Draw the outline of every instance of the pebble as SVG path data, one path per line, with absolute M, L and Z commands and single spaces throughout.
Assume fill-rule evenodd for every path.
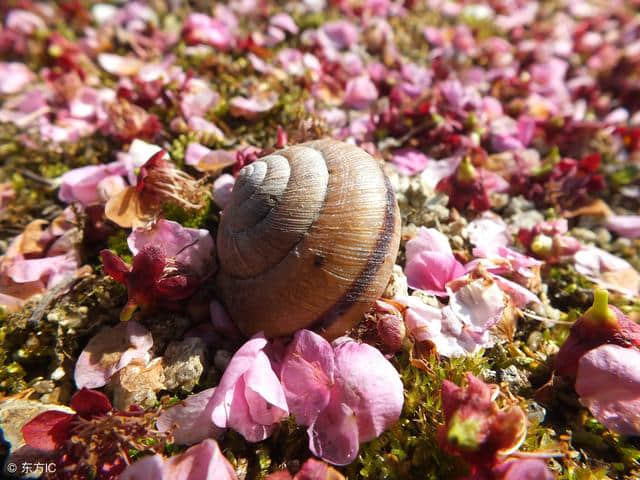
M 586 228 L 576 227 L 571 230 L 571 235 L 580 240 L 584 242 L 593 243 L 596 241 L 597 237 L 595 232 Z
M 162 367 L 162 356 L 153 360 L 146 366 L 143 361 L 135 360 L 114 375 L 110 383 L 113 393 L 113 404 L 116 409 L 121 410 L 125 410 L 130 406 L 134 404 L 145 408 L 149 408 L 155 405 L 157 401 L 156 393 L 164 388 L 164 371 Z
M 202 339 L 195 337 L 189 337 L 180 342 L 173 342 L 168 345 L 163 358 L 165 385 L 166 389 L 171 390 L 180 389 L 187 392 L 191 392 L 198 382 L 205 368 L 206 360 L 206 345 Z
M 519 392 L 532 386 L 527 378 L 515 365 L 511 365 L 504 369 L 499 369 L 497 372 L 497 376 L 500 382 L 506 383 L 511 391 L 517 394 Z

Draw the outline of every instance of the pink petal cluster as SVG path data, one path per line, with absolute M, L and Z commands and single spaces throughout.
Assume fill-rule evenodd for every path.
M 247 342 L 234 354 L 207 407 L 211 412 L 211 419 L 216 426 L 222 428 L 231 428 L 240 433 L 247 441 L 254 442 L 262 441 L 271 435 L 277 423 L 289 415 L 289 410 L 283 388 L 264 349 L 267 345 L 267 341 L 262 335 L 257 335 Z
M 21 63 L 15 62 L 0 62 L 0 95 L 6 95 L 18 93 L 35 80 L 35 76 L 27 66 Z
M 235 43 L 232 31 L 229 25 L 221 19 L 212 17 L 199 13 L 190 13 L 183 26 L 183 34 L 187 42 L 191 44 L 205 44 L 223 50 L 227 50 L 233 47 Z
M 135 359 L 141 360 L 145 363 L 149 362 L 151 358 L 149 351 L 153 345 L 153 340 L 150 332 L 137 322 L 130 321 L 120 323 L 113 327 L 105 327 L 90 340 L 79 356 L 75 366 L 74 379 L 78 389 L 87 388 L 98 388 L 106 385 L 114 374 L 125 367 Z
M 302 466 L 296 475 L 292 476 L 289 472 L 285 470 L 276 472 L 269 475 L 264 480 L 344 480 L 344 477 L 337 471 L 323 462 L 310 457 Z
M 124 189 L 126 185 L 122 177 L 127 173 L 126 165 L 120 161 L 116 161 L 108 164 L 87 166 L 74 169 L 62 175 L 59 180 L 60 186 L 58 197 L 62 202 L 69 203 L 73 203 L 77 202 L 86 207 L 95 204 L 104 204 L 110 198 Z
M 216 441 L 211 439 L 207 439 L 200 443 L 189 448 L 183 453 L 169 458 L 165 458 L 158 454 L 145 457 L 132 464 L 119 476 L 119 480 L 145 480 L 149 479 L 160 480 L 201 480 L 205 479 L 226 480 L 238 480 L 234 469 L 222 453 Z
M 428 293 L 441 296 L 447 296 L 446 287 L 447 283 L 464 274 L 465 270 L 462 264 L 456 260 L 446 237 L 436 229 L 421 227 L 418 235 L 407 242 L 406 247 L 406 260 L 405 273 L 410 287 L 426 291 Z
M 397 372 L 378 350 L 366 344 L 360 344 L 346 337 L 336 340 L 332 344 L 313 332 L 302 330 L 296 333 L 283 359 L 280 376 L 289 408 L 297 423 L 308 426 L 309 448 L 314 454 L 331 463 L 341 465 L 349 464 L 356 458 L 360 444 L 376 438 L 398 420 L 403 404 L 403 387 Z
M 471 354 L 484 347 L 492 346 L 496 341 L 490 330 L 501 320 L 509 301 L 496 282 L 480 279 L 467 283 L 466 285 L 451 293 L 448 306 L 436 307 L 424 303 L 417 297 L 406 297 L 399 300 L 406 304 L 405 319 L 407 334 L 416 342 L 434 347 L 438 354 L 448 357 L 456 357 Z
M 394 152 L 391 161 L 396 167 L 398 171 L 406 175 L 413 175 L 424 170 L 429 162 L 434 162 L 432 160 L 421 152 L 415 149 L 402 149 Z
M 637 295 L 640 290 L 640 275 L 632 266 L 629 262 L 604 250 L 594 246 L 586 246 L 574 254 L 575 270 L 582 274 L 590 280 L 604 288 L 621 293 L 630 297 Z
M 355 109 L 365 109 L 378 98 L 378 92 L 375 85 L 368 76 L 362 75 L 348 81 L 344 95 L 344 104 L 348 107 Z

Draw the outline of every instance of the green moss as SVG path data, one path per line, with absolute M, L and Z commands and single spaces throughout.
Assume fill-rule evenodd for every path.
M 132 259 L 132 255 L 129 249 L 127 242 L 128 233 L 124 230 L 121 229 L 112 235 L 108 237 L 107 242 L 107 248 L 111 250 L 123 259 L 126 263 L 131 263 Z
M 186 209 L 176 204 L 170 204 L 168 203 L 163 206 L 163 214 L 166 219 L 178 222 L 183 226 L 189 228 L 214 228 L 218 221 L 217 212 L 213 206 L 211 197 L 207 197 L 205 201 L 205 206 L 199 210 Z

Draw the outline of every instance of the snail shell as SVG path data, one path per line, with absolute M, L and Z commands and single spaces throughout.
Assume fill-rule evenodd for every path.
M 319 140 L 289 147 L 259 159 L 241 170 L 236 180 L 231 199 L 223 211 L 217 237 L 217 249 L 220 267 L 216 280 L 220 296 L 231 317 L 245 335 L 250 335 L 262 331 L 269 337 L 289 335 L 302 328 L 313 329 L 328 338 L 336 338 L 356 324 L 385 289 L 399 248 L 400 232 L 400 214 L 393 189 L 377 162 L 365 151 L 353 145 L 331 140 Z

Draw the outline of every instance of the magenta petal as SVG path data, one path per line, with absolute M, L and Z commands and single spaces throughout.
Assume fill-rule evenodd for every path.
M 263 424 L 255 422 L 252 417 L 249 403 L 245 394 L 247 387 L 243 376 L 235 384 L 230 396 L 231 400 L 229 404 L 227 426 L 238 432 L 249 442 L 259 442 L 269 437 L 273 430 L 274 424 Z
M 494 468 L 492 472 L 495 476 L 494 478 L 501 480 L 552 480 L 555 478 L 552 472 L 547 468 L 546 464 L 543 460 L 534 458 L 520 459 L 517 458 L 503 463 Z
M 339 382 L 342 389 L 342 399 L 353 411 L 356 416 L 358 428 L 359 442 L 366 442 L 377 437 L 397 421 L 401 413 L 404 400 L 403 391 L 403 386 L 398 373 L 388 360 L 375 348 L 367 344 L 361 344 L 350 340 L 340 343 L 335 349 L 336 369 L 340 378 Z
M 273 370 L 269 359 L 264 352 L 260 352 L 249 370 L 244 374 L 245 386 L 244 396 L 247 402 L 252 420 L 263 425 L 270 425 L 278 422 L 284 418 L 289 414 L 285 393 L 279 380 Z
M 414 149 L 402 149 L 394 152 L 391 161 L 396 167 L 398 171 L 406 175 L 413 175 L 420 172 L 425 169 L 425 168 L 429 162 L 433 161 L 423 153 Z
M 213 199 L 216 204 L 222 208 L 223 208 L 228 204 L 231 199 L 232 190 L 235 183 L 235 178 L 230 174 L 223 174 L 215 180 L 213 186 Z
M 215 388 L 210 388 L 196 394 L 191 395 L 177 405 L 171 407 L 163 412 L 158 418 L 156 424 L 159 431 L 164 432 L 171 430 L 174 436 L 176 443 L 190 445 L 211 437 L 217 437 L 223 431 L 211 423 L 211 415 L 213 406 L 210 401 L 215 391 Z
M 417 235 L 408 241 L 406 245 L 406 255 L 408 260 L 425 251 L 436 252 L 453 255 L 449 242 L 446 236 L 439 231 L 433 228 L 429 228 L 421 227 Z
M 450 281 L 464 274 L 464 267 L 453 256 L 446 253 L 431 251 L 423 251 L 408 260 L 405 267 L 405 272 L 408 284 L 411 288 L 423 290 L 434 295 L 446 296 L 446 284 Z
M 575 387 L 581 401 L 601 423 L 614 432 L 627 435 L 640 435 L 640 351 L 633 348 L 626 348 L 615 345 L 605 344 L 586 353 L 580 358 Z
M 267 341 L 260 333 L 247 342 L 235 353 L 226 369 L 211 401 L 213 406 L 211 418 L 216 425 L 222 428 L 226 428 L 231 411 L 231 404 L 234 398 L 234 392 L 244 373 L 251 368 L 256 358 L 267 344 Z M 242 390 L 242 398 L 245 403 L 244 396 L 244 387 Z
M 359 449 L 358 426 L 355 414 L 351 408 L 343 403 L 338 386 L 332 390 L 330 402 L 323 412 L 307 430 L 309 438 L 309 448 L 315 455 L 330 463 L 337 465 L 345 465 L 350 463 L 356 458 Z
M 317 417 L 329 402 L 331 386 L 334 378 L 334 355 L 333 350 L 329 342 L 319 335 L 307 330 L 301 330 L 295 334 L 283 361 L 280 376 L 290 411 L 295 417 L 297 423 L 303 425 L 309 425 L 314 422 Z
M 215 440 L 207 439 L 200 443 L 191 447 L 183 453 L 165 460 L 163 470 L 164 478 L 175 480 L 201 480 L 205 479 L 226 480 L 238 480 L 231 465 L 224 456 Z

